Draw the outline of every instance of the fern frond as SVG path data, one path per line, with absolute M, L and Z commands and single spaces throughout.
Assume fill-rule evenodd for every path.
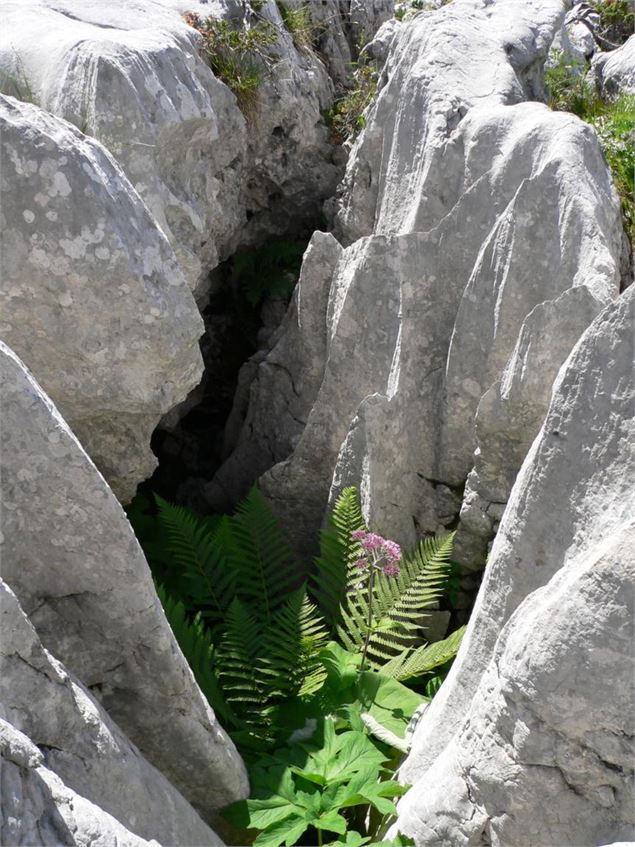
M 455 657 L 460 646 L 466 627 L 463 626 L 441 641 L 411 649 L 395 657 L 382 667 L 382 673 L 400 681 L 410 679 L 432 671 Z
M 270 624 L 272 614 L 298 583 L 293 554 L 265 498 L 257 489 L 253 488 L 229 522 L 231 530 L 223 540 L 223 551 L 227 558 L 228 567 L 236 574 L 236 590 L 239 597 L 250 606 L 260 618 Z
M 306 586 L 302 586 L 290 596 L 284 604 L 273 615 L 271 624 L 264 634 L 262 653 L 263 657 L 263 675 L 267 676 L 269 683 L 268 697 L 288 698 L 299 693 L 306 694 L 317 689 L 325 678 L 325 670 L 316 656 L 328 641 L 328 634 L 323 620 L 316 607 L 307 596 Z
M 263 636 L 261 624 L 248 608 L 237 598 L 233 598 L 225 617 L 225 631 L 217 649 L 217 672 L 226 700 L 243 722 L 248 729 L 257 731 L 267 726 L 264 708 L 267 704 L 266 697 L 267 681 L 262 672 L 260 656 Z
M 329 527 L 320 533 L 320 555 L 315 561 L 315 571 L 311 585 L 311 593 L 315 597 L 324 616 L 331 626 L 337 626 L 341 621 L 341 609 L 344 603 L 349 586 L 356 575 L 354 571 L 354 562 L 359 554 L 359 545 L 351 539 L 351 534 L 357 529 L 367 529 L 359 504 L 356 487 L 347 487 L 342 491 L 329 518 Z
M 233 572 L 229 568 L 215 539 L 217 522 L 196 514 L 186 508 L 174 505 L 155 494 L 155 499 L 159 510 L 158 521 L 164 531 L 173 561 L 183 576 L 182 598 L 190 610 L 207 607 L 206 616 L 214 622 L 220 620 L 235 592 L 235 581 Z
M 219 685 L 215 670 L 216 664 L 215 649 L 210 635 L 205 630 L 199 614 L 192 620 L 188 619 L 185 606 L 180 600 L 170 597 L 162 585 L 157 585 L 157 592 L 169 624 L 202 692 L 222 723 L 228 727 L 241 727 L 241 722 L 225 699 Z

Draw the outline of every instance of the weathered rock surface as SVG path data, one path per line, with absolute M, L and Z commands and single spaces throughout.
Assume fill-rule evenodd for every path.
M 0 718 L 0 765 L 2 769 L 2 807 L 0 811 L 0 837 L 5 845 L 77 845 L 81 847 L 157 847 L 157 841 L 148 841 L 133 834 L 108 813 L 68 788 L 56 774 L 45 766 L 43 754 L 27 737 Z
M 2 409 L 2 440 L 0 447 L 2 538 L 0 549 L 3 579 L 10 585 L 43 645 L 97 700 L 143 754 L 208 821 L 218 808 L 246 794 L 247 783 L 243 764 L 197 686 L 169 628 L 154 589 L 147 564 L 119 503 L 60 415 L 15 355 L 4 345 L 0 347 L 0 393 Z M 47 727 L 42 700 L 35 703 L 28 734 Z M 60 761 L 68 762 L 73 755 L 73 740 L 62 746 Z M 58 771 L 57 753 L 52 752 L 49 766 Z M 62 778 L 75 774 L 72 762 Z
M 635 588 L 635 506 L 633 441 L 635 400 L 633 381 L 635 291 L 632 287 L 594 321 L 577 344 L 558 377 L 548 415 L 518 477 L 491 554 L 477 604 L 458 657 L 437 698 L 423 718 L 400 776 L 414 786 L 400 805 L 399 828 L 415 836 L 416 844 L 594 845 L 635 839 Z
M 116 158 L 172 244 L 192 287 L 240 244 L 262 237 L 263 233 L 285 233 L 317 216 L 321 202 L 332 194 L 341 175 L 339 151 L 330 144 L 322 112 L 332 104 L 333 88 L 329 72 L 340 82 L 349 80 L 355 41 L 370 36 L 392 12 L 392 0 L 352 3 L 345 13 L 342 4 L 314 2 L 308 4 L 328 69 L 315 51 L 295 46 L 274 0 L 268 0 L 255 16 L 246 11 L 246 4 L 173 0 L 97 2 L 42 0 L 2 0 L 3 30 L 0 40 L 0 70 L 5 72 L 3 89 L 16 96 L 31 96 L 44 108 L 72 122 L 102 142 Z M 184 11 L 251 24 L 263 18 L 276 28 L 279 40 L 272 53 L 277 61 L 263 75 L 256 103 L 246 121 L 233 94 L 214 75 L 199 53 L 200 35 L 181 18 Z
M 252 363 L 251 402 L 233 454 L 207 491 L 215 506 L 230 487 L 233 498 L 240 495 L 266 464 L 275 465 L 259 480 L 301 550 L 309 551 L 327 504 L 345 484 L 359 484 L 369 520 L 404 543 L 454 523 L 462 507 L 457 549 L 464 564 L 479 569 L 523 458 L 542 422 L 556 373 L 585 327 L 618 292 L 622 228 L 618 201 L 594 131 L 578 119 L 526 100 L 542 94 L 541 69 L 564 12 L 560 2 L 455 2 L 393 29 L 379 96 L 352 151 L 336 210 L 335 234 L 346 247 L 342 253 L 331 237 L 327 260 L 315 241 L 306 255 L 296 302 L 301 303 L 307 287 L 317 304 L 306 336 L 312 338 L 309 355 L 302 349 L 296 304 L 264 360 Z M 263 423 L 263 411 L 275 407 L 279 412 Z M 316 289 L 329 284 L 328 303 Z
M 618 49 L 603 53 L 597 53 L 592 62 L 591 71 L 600 95 L 608 97 L 613 97 L 623 94 L 635 94 L 635 35 L 633 35 Z
M 163 414 L 185 397 L 199 379 L 203 368 L 197 341 L 204 327 L 171 247 L 115 161 L 99 143 L 82 135 L 77 129 L 34 106 L 0 95 L 0 120 L 3 167 L 1 191 L 2 265 L 0 276 L 0 337 L 12 347 L 36 375 L 121 499 L 130 499 L 140 481 L 149 475 L 157 462 L 149 447 L 151 434 Z
M 142 843 L 153 838 L 164 844 L 213 845 L 222 843 L 160 772 L 146 761 L 85 688 L 70 676 L 59 662 L 44 648 L 13 593 L 4 582 L 0 581 L 0 708 L 5 721 L 2 756 L 13 762 L 13 769 L 8 763 L 3 766 L 0 842 L 8 846 L 36 842 L 37 827 L 46 829 L 40 817 L 59 818 L 60 832 L 55 843 L 90 844 L 90 836 L 98 832 L 102 843 L 117 843 L 111 831 L 116 820 L 122 827 L 118 837 L 126 836 L 126 843 Z M 28 762 L 21 765 L 31 770 L 28 777 L 16 769 L 15 748 L 21 732 L 28 738 Z M 61 801 L 60 780 L 68 794 L 74 793 L 72 804 Z M 74 806 L 80 812 L 72 820 L 67 817 Z M 71 832 L 63 835 L 62 820 Z

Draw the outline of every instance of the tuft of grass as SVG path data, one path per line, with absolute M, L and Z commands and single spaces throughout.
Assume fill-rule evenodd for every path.
M 0 92 L 16 99 L 22 102 L 38 105 L 35 95 L 29 84 L 26 74 L 21 64 L 22 63 L 18 63 L 18 67 L 17 76 L 5 70 L 0 70 Z
M 604 154 L 612 174 L 615 186 L 620 197 L 624 226 L 631 245 L 635 245 L 635 96 L 623 95 L 613 100 L 603 100 L 594 87 L 586 81 L 586 64 L 563 53 L 555 53 L 553 65 L 544 72 L 550 107 L 555 110 L 572 112 L 595 128 Z
M 239 106 L 247 118 L 256 108 L 258 97 L 258 91 L 263 81 L 263 73 L 274 64 L 275 60 L 270 53 L 270 48 L 277 43 L 276 28 L 267 21 L 261 20 L 254 25 L 244 28 L 233 28 L 228 21 L 210 17 L 204 20 L 196 13 L 188 12 L 183 16 L 186 23 L 196 29 L 202 36 L 202 52 L 215 75 L 231 89 L 238 101 Z
M 313 49 L 316 45 L 317 39 L 320 33 L 320 28 L 313 22 L 309 6 L 305 5 L 294 7 L 289 7 L 279 0 L 275 0 L 285 28 L 291 35 L 294 43 L 297 48 Z
M 327 124 L 331 129 L 332 139 L 335 143 L 341 144 L 348 139 L 354 137 L 366 124 L 364 113 L 375 97 L 377 91 L 378 69 L 373 63 L 367 64 L 357 64 L 353 74 L 353 86 L 342 97 L 335 101 L 333 108 L 325 113 L 324 117 Z

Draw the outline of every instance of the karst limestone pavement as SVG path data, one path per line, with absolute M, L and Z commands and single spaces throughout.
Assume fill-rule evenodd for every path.
M 198 689 L 163 616 L 146 563 L 121 508 L 155 466 L 149 439 L 158 421 L 185 398 L 203 372 L 198 346 L 207 273 L 237 248 L 316 216 L 325 199 L 330 231 L 313 234 L 288 313 L 266 349 L 245 366 L 226 435 L 228 460 L 205 490 L 210 507 L 233 504 L 257 478 L 298 549 L 308 554 L 329 503 L 346 484 L 359 484 L 368 519 L 402 543 L 458 523 L 456 554 L 465 568 L 480 574 L 498 529 L 468 633 L 452 673 L 423 719 L 400 775 L 414 786 L 401 803 L 398 826 L 422 845 L 596 845 L 635 840 L 633 797 L 633 575 L 633 288 L 627 288 L 620 204 L 594 130 L 570 114 L 550 112 L 544 101 L 543 68 L 553 42 L 592 57 L 590 76 L 606 95 L 633 90 L 635 37 L 610 54 L 597 52 L 565 20 L 572 4 L 553 0 L 458 0 L 399 24 L 388 0 L 310 2 L 312 14 L 328 27 L 320 55 L 295 47 L 272 0 L 261 11 L 278 29 L 278 61 L 263 83 L 258 114 L 250 123 L 198 53 L 199 37 L 180 14 L 233 15 L 240 3 L 175 0 L 1 0 L 2 265 L 0 272 L 1 531 L 0 537 L 2 844 L 220 844 L 214 829 L 219 807 L 247 793 L 244 765 Z M 378 94 L 342 171 L 343 151 L 332 144 L 323 116 L 360 40 L 384 24 L 366 50 L 381 65 Z

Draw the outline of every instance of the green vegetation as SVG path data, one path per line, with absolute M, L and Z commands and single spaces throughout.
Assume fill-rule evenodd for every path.
M 327 124 L 331 129 L 333 141 L 340 144 L 356 135 L 366 124 L 364 113 L 374 99 L 377 90 L 378 70 L 373 63 L 356 65 L 353 74 L 353 85 L 342 97 L 336 100 L 332 109 L 327 111 L 324 116 Z
M 612 173 L 615 186 L 620 197 L 625 229 L 631 243 L 635 245 L 635 97 L 624 95 L 612 101 L 602 99 L 585 77 L 586 67 L 584 63 L 561 52 L 552 54 L 553 65 L 545 70 L 545 82 L 547 87 L 550 107 L 560 111 L 570 111 L 593 126 L 597 132 L 605 156 Z
M 414 17 L 419 11 L 433 11 L 439 8 L 439 4 L 435 3 L 430 0 L 405 0 L 395 6 L 395 19 L 402 21 L 406 21 Z M 446 5 L 452 0 L 444 0 L 440 5 Z
M 454 578 L 450 558 L 452 536 L 425 540 L 408 556 L 394 543 L 366 529 L 354 489 L 348 489 L 338 499 L 328 528 L 321 533 L 320 553 L 306 581 L 264 498 L 254 489 L 232 516 L 204 517 L 155 497 L 157 507 L 137 497 L 128 513 L 152 568 L 168 619 L 204 693 L 244 756 L 250 772 L 252 799 L 231 806 L 226 813 L 239 843 L 273 847 L 283 844 L 379 844 L 395 811 L 393 800 L 406 790 L 391 779 L 401 755 L 408 749 L 410 718 L 436 693 L 460 644 L 462 629 L 438 643 L 426 644 L 424 636 L 426 611 L 436 607 Z
M 33 91 L 30 86 L 25 72 L 21 64 L 18 64 L 17 76 L 5 70 L 0 70 L 0 92 L 23 102 L 38 105 Z
M 189 12 L 184 15 L 185 22 L 202 34 L 202 51 L 215 75 L 229 87 L 235 95 L 241 109 L 246 116 L 251 115 L 257 104 L 257 95 L 263 79 L 263 72 L 275 64 L 275 60 L 271 55 L 270 48 L 277 43 L 276 28 L 267 21 L 261 20 L 251 26 L 238 28 L 232 27 L 228 21 L 210 17 L 203 20 L 195 13 Z
M 296 47 L 310 49 L 314 47 L 317 38 L 320 32 L 320 28 L 313 22 L 309 5 L 292 6 L 288 6 L 280 0 L 275 1 L 286 29 L 291 34 Z
M 633 33 L 635 26 L 635 7 L 632 0 L 597 0 L 590 4 L 599 15 L 599 32 L 601 39 L 605 39 L 611 45 L 618 45 L 624 43 Z

